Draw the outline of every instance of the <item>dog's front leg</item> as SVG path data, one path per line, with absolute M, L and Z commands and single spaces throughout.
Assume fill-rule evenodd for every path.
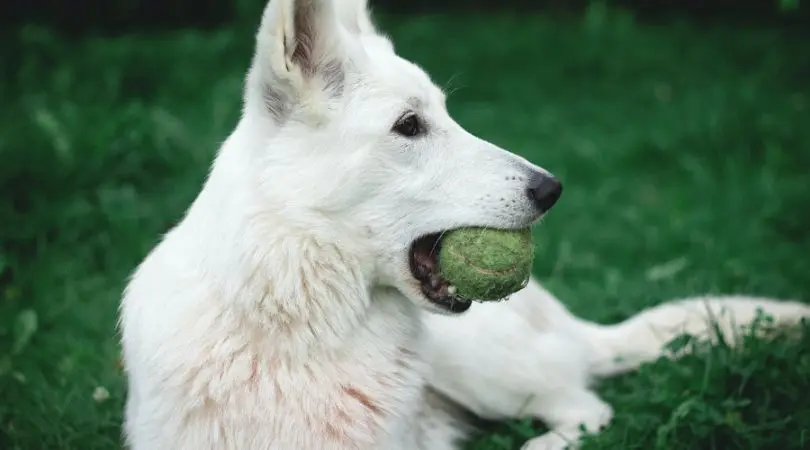
M 582 434 L 580 425 L 590 432 L 596 432 L 611 420 L 613 409 L 588 388 L 589 347 L 566 330 L 574 320 L 563 307 L 534 282 L 508 302 L 476 304 L 466 313 L 457 317 L 425 316 L 428 339 L 428 357 L 433 368 L 429 381 L 435 388 L 483 418 L 496 420 L 530 417 L 544 421 L 550 429 L 549 433 L 527 441 L 523 450 L 549 450 L 575 447 Z

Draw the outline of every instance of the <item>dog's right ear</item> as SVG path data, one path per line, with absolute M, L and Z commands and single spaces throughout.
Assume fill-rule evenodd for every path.
M 248 81 L 248 102 L 253 92 L 263 99 L 263 107 L 275 118 L 281 120 L 295 107 L 302 105 L 317 105 L 324 96 L 336 95 L 342 92 L 347 34 L 340 26 L 340 20 L 332 0 L 270 0 L 265 9 L 256 39 L 256 49 Z

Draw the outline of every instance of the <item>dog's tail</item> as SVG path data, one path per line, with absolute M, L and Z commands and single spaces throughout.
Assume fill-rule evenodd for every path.
M 781 301 L 765 298 L 734 296 L 716 296 L 691 298 L 665 303 L 643 311 L 618 324 L 612 325 L 602 325 L 578 320 L 585 338 L 595 351 L 590 373 L 598 377 L 606 377 L 634 370 L 644 363 L 653 361 L 662 356 L 678 357 L 678 352 L 671 353 L 665 348 L 670 341 L 684 334 L 714 342 L 720 337 L 731 346 L 739 343 L 740 337 L 751 330 L 750 326 L 756 321 L 760 311 L 767 317 L 774 319 L 768 326 L 787 327 L 799 324 L 804 317 L 810 318 L 810 305 L 794 301 Z M 689 350 L 688 345 L 681 348 L 682 353 Z

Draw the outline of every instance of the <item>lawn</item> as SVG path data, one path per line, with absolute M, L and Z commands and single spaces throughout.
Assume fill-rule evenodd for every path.
M 700 28 L 684 23 L 640 25 L 622 15 L 592 16 L 584 22 L 531 15 L 452 18 L 432 16 L 383 20 L 401 54 L 423 65 L 450 93 L 449 110 L 464 127 L 553 171 L 566 184 L 563 199 L 535 233 L 538 250 L 535 273 L 579 315 L 598 321 L 616 321 L 669 298 L 705 292 L 741 292 L 810 301 L 810 47 L 800 43 L 808 37 L 768 29 Z M 125 383 L 117 363 L 116 308 L 128 274 L 168 227 L 179 219 L 201 185 L 215 150 L 238 119 L 243 75 L 250 58 L 254 23 L 211 32 L 188 31 L 64 42 L 47 30 L 28 27 L 0 47 L 0 253 L 0 450 L 118 449 Z M 810 449 L 810 336 L 792 340 L 752 341 L 744 352 L 715 346 L 677 363 L 662 361 L 598 386 L 617 411 L 612 427 L 586 444 L 589 450 L 658 449 Z M 469 447 L 478 450 L 515 449 L 542 425 L 517 421 L 496 426 Z

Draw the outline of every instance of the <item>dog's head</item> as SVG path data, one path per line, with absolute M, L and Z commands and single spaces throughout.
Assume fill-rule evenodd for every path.
M 447 313 L 465 311 L 471 304 L 454 297 L 452 288 L 438 275 L 435 253 L 443 231 L 465 226 L 516 228 L 529 226 L 554 205 L 561 193 L 561 184 L 548 172 L 511 153 L 468 133 L 447 114 L 444 94 L 418 66 L 397 56 L 390 41 L 376 30 L 368 14 L 365 0 L 271 0 L 264 12 L 246 88 L 244 122 L 250 122 L 254 141 L 262 142 L 251 155 L 251 163 L 259 171 L 264 198 L 326 219 L 346 239 L 360 240 L 376 257 L 373 279 L 379 285 L 393 286 L 414 302 L 432 311 Z

